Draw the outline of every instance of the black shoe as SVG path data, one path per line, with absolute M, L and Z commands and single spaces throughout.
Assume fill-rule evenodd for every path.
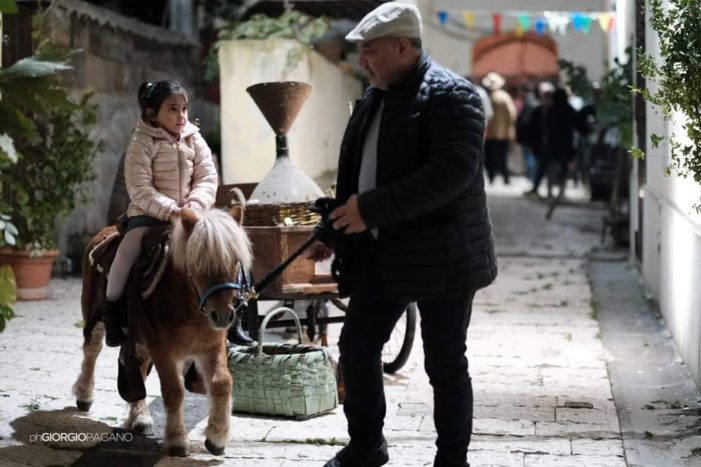
M 252 345 L 256 342 L 248 336 L 243 330 L 241 320 L 241 315 L 237 314 L 234 322 L 228 331 L 227 338 L 231 343 L 238 345 L 243 345 L 248 346 Z
M 123 299 L 120 299 L 116 301 L 105 300 L 102 317 L 106 330 L 106 336 L 105 340 L 108 347 L 115 347 L 119 346 L 125 341 L 126 337 L 122 328 L 126 325 L 126 316 L 125 303 Z
M 383 439 L 379 447 L 372 450 L 368 450 L 364 448 L 359 448 L 350 444 L 343 448 L 330 460 L 323 467 L 379 467 L 385 464 L 389 461 L 388 448 L 385 440 Z

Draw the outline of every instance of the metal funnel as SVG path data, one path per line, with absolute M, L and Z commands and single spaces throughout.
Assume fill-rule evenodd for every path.
M 311 85 L 301 82 L 285 81 L 287 82 L 272 82 L 255 84 L 247 88 L 247 92 L 249 93 L 271 127 L 277 136 L 285 136 L 288 132 L 304 103 L 310 94 Z

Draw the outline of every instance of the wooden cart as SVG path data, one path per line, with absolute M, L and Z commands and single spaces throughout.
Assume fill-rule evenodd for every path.
M 311 302 L 306 314 L 307 336 L 314 340 L 319 334 L 324 341 L 326 325 L 333 323 L 342 323 L 345 316 L 328 316 L 328 302 L 332 303 L 343 312 L 347 311 L 347 306 L 338 297 L 337 287 L 330 274 L 318 273 L 316 263 L 301 255 L 296 258 L 274 281 L 258 293 L 258 298 L 249 301 L 245 326 L 252 339 L 259 340 L 260 320 L 258 302 L 266 300 L 281 301 L 286 306 L 292 308 L 295 301 L 302 300 Z M 288 258 L 306 242 L 313 233 L 314 227 L 310 225 L 282 226 L 265 226 L 247 225 L 244 220 L 244 225 L 253 246 L 254 260 L 249 279 L 251 283 L 258 281 Z M 414 340 L 417 312 L 415 304 L 411 304 L 401 319 L 383 353 L 383 363 L 386 372 L 393 373 L 402 367 L 408 359 Z M 235 187 L 241 189 L 247 199 L 256 184 L 220 185 L 217 195 L 216 205 L 223 207 L 231 204 L 230 190 Z M 269 323 L 267 327 L 284 328 L 292 327 L 296 324 L 290 319 L 282 319 Z

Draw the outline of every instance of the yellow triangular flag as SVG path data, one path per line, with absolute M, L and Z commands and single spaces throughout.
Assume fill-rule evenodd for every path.
M 466 28 L 472 28 L 474 25 L 474 13 L 470 12 L 463 12 L 463 17 Z
M 611 22 L 611 18 L 609 13 L 601 13 L 598 18 L 598 21 L 601 28 L 603 32 L 608 32 Z
M 518 37 L 522 37 L 524 32 L 522 26 L 519 21 L 515 24 L 515 28 L 514 31 L 516 36 Z

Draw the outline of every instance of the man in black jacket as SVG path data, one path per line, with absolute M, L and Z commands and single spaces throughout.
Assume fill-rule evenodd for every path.
M 416 6 L 389 1 L 367 15 L 345 39 L 359 44 L 359 61 L 369 74 L 371 86 L 356 104 L 341 145 L 336 199 L 341 205 L 331 213 L 334 228 L 343 233 L 336 243 L 335 269 L 341 295 L 351 296 L 339 342 L 345 389 L 344 410 L 351 442 L 325 465 L 329 467 L 383 466 L 389 459 L 382 429 L 386 409 L 380 353 L 396 322 L 411 301 L 418 302 L 425 356 L 425 367 L 434 391 L 434 420 L 437 433 L 435 467 L 467 466 L 467 451 L 472 429 L 472 390 L 465 353 L 467 330 L 475 291 L 490 284 L 496 276 L 496 262 L 484 188 L 483 165 L 484 117 L 480 98 L 471 83 L 431 61 L 421 50 L 421 19 Z M 310 251 L 310 257 L 323 257 L 321 249 Z

